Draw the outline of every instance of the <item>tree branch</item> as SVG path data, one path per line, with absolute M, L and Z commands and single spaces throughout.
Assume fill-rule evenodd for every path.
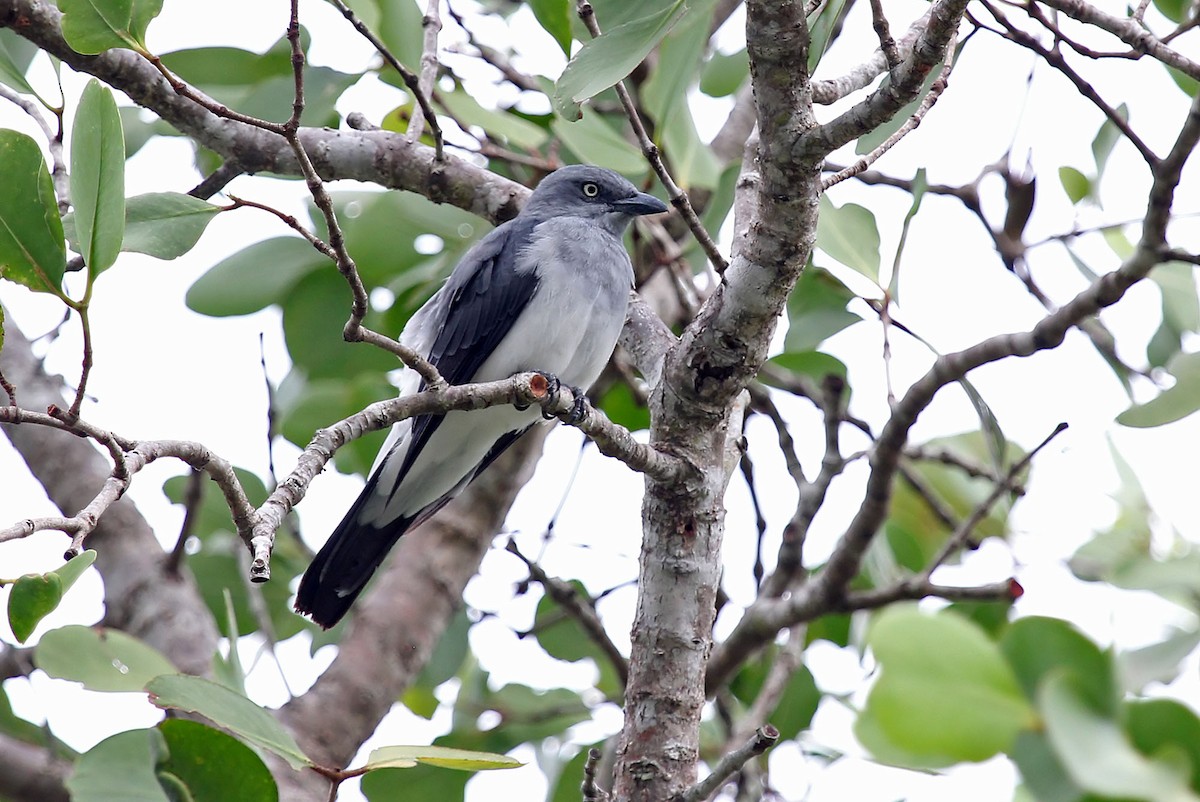
M 736 750 L 725 755 L 717 764 L 709 775 L 689 789 L 680 797 L 681 802 L 704 802 L 723 785 L 728 779 L 751 759 L 766 752 L 779 740 L 780 732 L 769 723 L 759 728 L 746 744 Z
M 50 751 L 42 747 L 27 743 L 0 733 L 0 797 L 15 802 L 69 802 L 70 797 L 64 784 L 72 769 L 72 762 L 52 755 Z

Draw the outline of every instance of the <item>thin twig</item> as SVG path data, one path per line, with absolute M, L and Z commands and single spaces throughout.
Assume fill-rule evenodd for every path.
M 549 597 L 558 604 L 560 608 L 579 624 L 590 639 L 603 651 L 618 674 L 623 689 L 628 680 L 628 663 L 625 657 L 611 640 L 598 617 L 590 599 L 586 600 L 580 597 L 574 586 L 561 579 L 549 576 L 538 564 L 521 553 L 514 540 L 510 538 L 505 549 L 516 556 L 526 565 L 531 577 L 541 585 Z
M 442 28 L 440 13 L 440 0 L 428 0 L 425 13 L 422 19 L 423 41 L 418 88 L 420 95 L 426 98 L 431 98 L 439 64 L 437 56 L 438 36 Z M 411 116 L 407 130 L 407 137 L 418 138 L 425 122 L 424 105 L 418 104 Z
M 338 9 L 359 34 L 366 38 L 392 68 L 400 75 L 406 86 L 413 94 L 434 139 L 435 162 L 441 164 L 445 159 L 443 134 L 429 98 L 422 90 L 419 77 L 401 64 L 379 37 L 372 32 L 342 0 L 327 0 Z
M 754 735 L 741 747 L 725 755 L 717 764 L 709 775 L 691 787 L 680 796 L 680 802 L 703 802 L 724 785 L 728 779 L 751 759 L 766 752 L 778 741 L 780 733 L 773 725 L 766 724 L 756 730 Z
M 615 89 L 643 153 L 666 190 L 670 201 L 679 211 L 685 222 L 718 274 L 723 274 L 729 264 L 701 222 L 686 193 L 676 184 L 665 166 L 659 149 L 650 138 L 635 104 L 623 81 L 617 81 Z M 588 0 L 580 0 L 577 8 L 578 14 L 593 37 L 598 37 L 602 34 L 593 9 Z
M 902 126 L 868 154 L 864 155 L 853 164 L 834 174 L 822 178 L 822 189 L 826 190 L 839 183 L 864 171 L 909 133 L 917 128 L 948 85 L 948 80 L 952 67 L 954 48 L 948 47 L 941 72 L 916 110 Z
M 2 372 L 0 372 L 0 389 L 3 389 L 8 398 L 8 405 L 12 407 L 17 407 L 17 399 L 15 386 L 9 382 Z
M 194 532 L 196 523 L 199 517 L 203 496 L 204 485 L 202 472 L 193 468 L 188 478 L 184 499 L 185 514 L 175 545 L 169 554 L 165 563 L 164 568 L 170 575 L 177 576 L 185 554 L 187 542 Z
M 30 117 L 41 130 L 46 139 L 52 162 L 51 174 L 60 216 L 67 214 L 70 208 L 69 178 L 63 155 L 61 126 L 58 133 L 53 132 L 36 104 L 0 83 L 0 97 L 16 105 Z M 61 123 L 61 112 L 59 118 Z
M 978 503 L 947 539 L 928 565 L 919 576 L 924 580 L 928 580 L 936 569 L 940 566 L 956 551 L 967 543 L 978 525 L 990 511 L 992 507 L 1001 497 L 1010 492 L 1009 487 L 1028 466 L 1036 454 L 1048 445 L 1051 441 L 1068 428 L 1068 423 L 1062 422 L 1034 448 L 1012 466 L 1003 481 L 995 483 L 993 489 L 985 499 Z
M 1076 88 L 1079 93 L 1092 102 L 1131 143 L 1152 169 L 1157 163 L 1159 158 L 1114 108 L 1101 98 L 1090 82 L 1078 74 L 1065 60 L 1060 51 L 1043 46 L 1037 39 L 1009 22 L 1000 9 L 990 2 L 984 2 L 985 6 L 993 16 L 1005 29 L 1007 38 L 1016 43 L 1038 54 L 1049 64 L 1065 76 Z M 1034 3 L 1026 9 L 1035 20 L 1042 21 L 1044 17 Z
M 69 418 L 78 418 L 86 392 L 86 387 L 94 361 L 92 338 L 89 315 L 89 308 L 86 300 L 77 304 L 72 304 L 79 316 L 82 334 L 82 346 L 81 373 L 75 396 L 67 414 Z M 89 279 L 89 295 L 90 293 L 90 277 Z
M 450 14 L 457 24 L 466 34 L 469 45 L 477 50 L 480 58 L 500 72 L 508 82 L 522 90 L 542 93 L 543 89 L 537 78 L 526 74 L 515 68 L 508 57 L 502 53 L 482 43 L 477 39 L 472 30 L 468 28 L 462 15 L 456 12 L 452 4 L 448 2 L 447 7 Z
M 804 561 L 804 548 L 813 520 L 823 504 L 833 479 L 842 473 L 848 461 L 842 456 L 840 446 L 840 431 L 845 403 L 845 384 L 842 378 L 832 374 L 826 376 L 821 385 L 821 405 L 824 427 L 824 452 L 820 469 L 813 482 L 805 482 L 800 486 L 796 509 L 791 520 L 785 527 L 777 557 L 775 570 L 762 585 L 761 595 L 777 597 L 783 595 L 794 581 L 803 581 L 805 576 Z
M 880 43 L 880 49 L 884 53 L 889 69 L 895 69 L 902 61 L 897 45 L 890 32 L 890 28 L 882 7 L 882 0 L 870 0 L 873 26 Z
M 608 802 L 610 795 L 603 789 L 596 784 L 597 768 L 600 762 L 602 754 L 599 749 L 592 747 L 588 751 L 583 771 L 583 780 L 581 784 L 581 795 L 583 802 Z
M 779 649 L 763 683 L 750 707 L 738 722 L 732 733 L 726 746 L 727 751 L 735 748 L 736 744 L 743 742 L 752 735 L 753 730 L 767 721 L 775 711 L 795 672 L 802 662 L 806 643 L 807 628 L 803 625 L 798 625 L 790 629 L 786 643 Z

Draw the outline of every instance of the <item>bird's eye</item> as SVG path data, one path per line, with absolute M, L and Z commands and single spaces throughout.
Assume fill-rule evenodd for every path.
M 582 190 L 584 195 L 589 198 L 595 198 L 599 193 L 599 188 L 597 184 L 592 182 L 587 182 L 582 185 Z

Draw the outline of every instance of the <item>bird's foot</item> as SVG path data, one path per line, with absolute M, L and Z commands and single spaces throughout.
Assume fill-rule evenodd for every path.
M 572 409 L 565 421 L 570 425 L 574 425 L 585 419 L 587 412 L 587 399 L 582 389 L 575 386 L 568 386 L 573 398 Z M 547 405 L 552 405 L 557 402 L 561 390 L 563 386 L 560 380 L 552 373 L 537 371 L 540 375 L 544 377 L 549 385 Z M 547 412 L 543 405 L 542 417 L 547 420 L 557 419 L 556 415 Z

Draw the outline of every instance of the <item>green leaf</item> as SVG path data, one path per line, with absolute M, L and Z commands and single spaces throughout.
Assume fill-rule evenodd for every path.
M 460 609 L 446 628 L 418 677 L 417 684 L 433 688 L 440 685 L 456 675 L 469 652 L 469 642 L 468 638 L 471 621 L 465 610 Z
M 897 606 L 883 612 L 872 627 L 867 639 L 880 665 L 880 675 L 854 728 L 859 738 L 875 755 L 889 759 L 901 758 L 906 765 L 937 767 L 964 761 L 983 761 L 1011 747 L 1020 731 L 1036 726 L 1036 718 L 997 646 L 977 627 L 952 613 L 924 615 L 913 606 Z
M 1082 699 L 1093 709 L 1104 716 L 1115 714 L 1120 697 L 1111 656 L 1105 653 L 1067 621 L 1039 616 L 1031 616 L 1012 622 L 1001 639 L 1000 646 L 1029 700 L 1036 700 L 1042 686 L 1050 677 L 1070 674 Z
M 1134 700 L 1126 705 L 1126 727 L 1134 745 L 1142 754 L 1151 756 L 1171 750 L 1185 755 L 1191 767 L 1191 787 L 1193 791 L 1200 791 L 1200 720 L 1192 709 L 1174 700 L 1165 699 Z
M 597 405 L 603 410 L 610 420 L 632 431 L 647 430 L 650 425 L 650 417 L 648 407 L 636 398 L 630 389 L 629 385 L 622 381 L 618 381 L 613 383 L 609 390 L 597 401 Z
M 1120 139 L 1122 135 L 1117 127 L 1110 119 L 1106 118 L 1100 127 L 1092 143 L 1091 147 L 1096 166 L 1098 178 L 1103 175 L 1108 159 L 1115 145 Z M 1127 121 L 1129 117 L 1128 106 L 1122 102 L 1115 111 L 1118 117 Z
M 686 189 L 699 188 L 716 189 L 721 175 L 720 165 L 710 146 L 700 138 L 685 94 L 681 93 L 675 100 L 674 108 L 669 114 L 665 130 L 659 129 L 661 146 L 672 156 L 672 167 L 677 184 Z
M 151 701 L 159 707 L 179 709 L 200 714 L 232 732 L 251 744 L 264 748 L 283 758 L 293 768 L 298 770 L 312 764 L 294 739 L 269 712 L 248 699 L 217 683 L 198 677 L 174 674 L 155 677 L 145 687 L 151 695 Z
M 1136 750 L 1114 720 L 1097 714 L 1085 701 L 1073 677 L 1059 675 L 1048 678 L 1039 694 L 1039 707 L 1043 715 L 1047 737 L 1072 781 L 1081 788 L 1101 796 L 1157 802 L 1195 802 L 1199 798 L 1187 788 L 1190 777 L 1183 776 L 1175 763 L 1149 759 Z
M 617 83 L 631 73 L 682 17 L 688 9 L 684 0 L 675 0 L 644 16 L 609 29 L 582 47 L 567 65 L 556 84 L 553 96 L 554 105 L 559 114 L 568 120 L 578 120 L 581 114 L 579 104 Z
M 126 200 L 125 219 L 125 234 L 122 250 L 146 254 L 160 259 L 169 260 L 177 258 L 193 248 L 208 225 L 222 209 L 195 197 L 179 193 L 163 192 L 138 195 Z
M 1200 632 L 1174 629 L 1165 639 L 1144 647 L 1118 653 L 1117 660 L 1119 671 L 1124 689 L 1132 693 L 1140 693 L 1152 682 L 1169 683 L 1178 677 L 1182 661 L 1200 645 Z
M 25 642 L 42 619 L 56 608 L 64 595 L 88 566 L 95 562 L 96 551 L 88 550 L 73 558 L 57 570 L 41 575 L 29 575 L 19 578 L 14 584 L 9 597 L 8 609 L 9 623 L 18 642 Z
M 802 352 L 815 351 L 827 338 L 862 320 L 859 316 L 846 309 L 847 304 L 856 296 L 839 280 L 827 271 L 810 263 L 804 270 L 788 300 L 787 307 L 789 326 L 784 342 L 784 349 L 789 352 Z
M 839 31 L 838 20 L 842 18 L 847 6 L 847 0 L 834 0 L 818 6 L 813 16 L 809 17 L 810 40 L 809 44 L 808 65 L 810 76 L 815 70 L 820 60 Z M 904 120 L 913 113 L 906 108 L 897 115 L 897 119 Z M 927 79 L 929 86 L 933 83 Z M 916 100 L 912 108 L 915 110 Z M 931 71 L 932 75 L 938 71 Z
M 931 507 L 928 501 L 907 482 L 897 483 L 885 527 L 885 542 L 897 563 L 911 571 L 921 571 L 944 545 L 952 530 Z M 910 469 L 941 504 L 959 519 L 967 518 L 993 491 L 993 483 L 981 478 L 972 478 L 962 471 L 936 461 L 922 460 L 913 463 Z M 989 448 L 980 432 L 969 432 L 951 437 L 934 439 L 924 445 L 932 451 L 945 450 L 968 464 L 984 465 L 988 462 Z M 992 505 L 972 532 L 976 543 L 990 537 L 1004 537 L 1008 532 L 1007 522 L 1011 501 L 1002 500 Z M 1011 444 L 1007 444 L 1006 456 L 1010 459 L 1020 459 L 1021 451 Z
M 60 288 L 65 267 L 65 251 L 63 231 L 51 180 L 40 148 L 32 138 L 12 130 L 0 129 L 0 175 L 4 175 L 4 191 L 0 193 L 0 276 L 22 284 L 34 291 L 61 294 Z
M 283 300 L 283 326 L 286 343 L 293 362 L 313 378 L 347 378 L 365 373 L 381 376 L 401 366 L 397 358 L 377 348 L 344 342 L 342 333 L 351 294 L 345 281 L 333 268 L 310 273 L 298 282 Z M 368 316 L 366 325 L 380 331 L 372 316 Z
M 118 630 L 71 625 L 52 630 L 43 635 L 34 652 L 34 663 L 51 677 L 81 682 L 87 690 L 117 692 L 141 691 L 151 679 L 162 674 L 174 673 L 176 669 L 160 652 L 137 639 Z
M 63 37 L 71 48 L 80 54 L 95 55 L 111 48 L 124 47 L 141 52 L 145 51 L 144 37 L 149 23 L 161 12 L 162 0 L 57 0 L 59 8 L 64 16 L 61 22 Z
M 186 296 L 187 307 L 198 313 L 215 317 L 250 314 L 272 304 L 281 303 L 295 285 L 308 274 L 330 263 L 306 241 L 297 237 L 278 237 L 256 243 L 223 260 L 203 274 L 189 289 Z
M 230 689 L 246 697 L 245 680 L 245 671 L 241 661 L 238 647 L 239 629 L 235 605 L 230 590 L 226 586 L 222 590 L 222 597 L 225 607 L 225 624 L 223 633 L 228 643 L 228 658 L 224 657 L 218 652 L 214 657 L 214 678 Z
M 79 758 L 72 774 L 65 782 L 73 802 L 172 802 L 159 783 L 155 770 L 156 765 L 162 758 L 167 748 L 161 733 L 156 729 L 144 729 L 118 733 L 102 741 Z
M 23 643 L 28 639 L 40 621 L 57 607 L 62 598 L 63 590 L 61 581 L 57 575 L 52 573 L 39 575 L 26 575 L 19 578 L 13 583 L 8 600 L 8 616 L 9 624 L 18 642 Z
M 417 3 L 409 0 L 378 3 L 380 19 L 376 29 L 380 37 L 400 63 L 412 69 L 419 65 L 423 46 L 422 10 Z M 390 67 L 386 67 L 381 77 L 388 79 L 394 79 L 403 84 Z
M 385 372 L 362 372 L 348 379 L 339 377 L 319 378 L 304 381 L 301 389 L 285 399 L 282 394 L 279 405 L 280 433 L 290 442 L 302 448 L 308 444 L 317 430 L 357 412 L 371 403 L 395 395 L 395 388 L 387 382 Z M 335 456 L 335 466 L 343 473 L 368 474 L 375 458 L 386 437 L 386 431 L 370 433 L 342 447 Z
M 196 86 L 213 87 L 217 86 L 238 87 L 253 85 L 272 78 L 292 76 L 291 49 L 285 39 L 281 39 L 265 52 L 259 53 L 232 47 L 209 47 L 181 50 L 162 55 L 161 59 L 166 66 L 184 80 Z
M 528 0 L 528 4 L 538 22 L 546 32 L 554 38 L 566 56 L 570 58 L 570 53 L 572 41 L 570 19 L 572 11 L 572 6 L 569 0 Z
M 371 802 L 396 802 L 400 800 L 428 800 L 432 802 L 463 802 L 466 784 L 474 776 L 464 772 L 447 771 L 436 767 L 419 765 L 409 769 L 381 769 L 367 773 L 361 780 L 361 792 Z
M 852 202 L 837 208 L 824 193 L 821 197 L 817 234 L 817 245 L 833 258 L 878 283 L 880 263 L 880 239 L 874 216 L 868 209 Z
M 1180 353 L 1184 339 L 1189 334 L 1200 330 L 1200 299 L 1197 295 L 1195 272 L 1192 265 L 1178 262 L 1170 262 L 1158 266 L 1151 272 L 1150 278 L 1159 288 L 1162 298 L 1162 320 L 1159 327 L 1147 345 L 1147 359 L 1152 367 L 1163 367 Z
M 1177 24 L 1181 23 L 1186 19 L 1188 10 L 1190 6 L 1188 0 L 1154 0 L 1153 4 L 1156 9 L 1171 21 Z
M 63 593 L 70 589 L 87 568 L 93 564 L 97 557 L 97 552 L 89 549 L 82 552 L 69 560 L 62 566 L 55 571 L 62 583 Z
M 122 125 L 111 91 L 92 78 L 85 88 L 74 121 L 71 145 L 71 197 L 80 252 L 92 278 L 113 264 L 121 249 L 125 225 L 124 169 L 125 155 Z
M 25 75 L 33 55 L 37 52 L 36 48 L 16 35 L 9 29 L 0 29 L 0 82 L 21 93 L 40 97 L 28 82 Z
M 1060 181 L 1068 197 L 1074 205 L 1091 196 L 1093 190 L 1091 179 L 1075 168 L 1067 166 L 1063 166 L 1058 169 Z
M 583 163 L 600 164 L 628 176 L 638 176 L 645 173 L 647 166 L 640 151 L 636 147 L 616 133 L 598 114 L 590 114 L 575 122 L 569 122 L 556 118 L 551 124 L 551 130 Z
M 505 140 L 511 145 L 521 149 L 534 150 L 542 146 L 549 137 L 549 133 L 543 128 L 509 111 L 484 108 L 469 94 L 459 87 L 453 92 L 439 94 L 439 101 L 448 109 L 455 119 L 481 127 L 490 137 Z
M 897 247 L 888 287 L 888 292 L 893 302 L 899 302 L 899 281 L 901 261 L 905 248 L 912 221 L 919 210 L 928 187 L 927 174 L 925 168 L 920 168 L 916 172 L 912 180 L 911 186 L 912 202 L 903 222 L 900 238 Z
M 507 755 L 436 746 L 387 746 L 374 749 L 371 753 L 365 767 L 368 771 L 383 768 L 408 768 L 419 764 L 423 764 L 465 771 L 473 771 L 517 768 L 525 764 Z
M 680 114 L 690 113 L 686 106 L 687 90 L 695 81 L 702 56 L 709 38 L 710 23 L 712 19 L 714 0 L 691 0 L 686 15 L 662 40 L 657 52 L 657 66 L 640 89 L 640 98 L 644 107 L 656 124 L 656 138 L 660 143 L 670 131 L 671 122 Z M 673 160 L 676 152 L 669 150 Z
M 248 747 L 233 737 L 201 723 L 183 719 L 168 719 L 157 725 L 168 747 L 168 754 L 158 765 L 158 770 L 168 772 L 179 780 L 195 802 L 224 802 L 231 799 L 240 802 L 277 802 L 279 795 L 274 779 L 260 757 Z
M 985 438 L 992 466 L 1000 474 L 1006 470 L 1005 453 L 1007 449 L 1007 440 L 997 418 L 991 408 L 982 395 L 969 380 L 964 377 L 958 381 L 960 385 L 966 393 L 980 421 L 981 431 Z
M 747 52 L 745 48 L 732 54 L 715 53 L 706 61 L 701 70 L 699 88 L 703 93 L 712 97 L 722 97 L 734 94 L 741 86 L 749 75 L 749 65 Z
M 487 693 L 484 706 L 497 712 L 505 725 L 486 732 L 485 747 L 490 751 L 505 752 L 523 743 L 541 740 L 550 736 L 560 736 L 572 726 L 591 718 L 591 712 L 577 692 L 562 688 L 538 691 L 522 684 L 508 684 L 493 693 Z M 459 704 L 464 701 L 460 692 Z
M 1136 404 L 1118 415 L 1117 421 L 1123 425 L 1138 428 L 1151 428 L 1174 422 L 1190 415 L 1200 409 L 1200 352 L 1177 355 L 1167 366 L 1169 371 L 1175 378 L 1175 384 L 1144 404 Z
M 802 731 L 808 728 L 816 711 L 822 696 L 808 667 L 802 664 L 794 670 L 774 711 L 769 718 L 769 722 L 779 730 L 781 740 L 792 740 Z
M 432 687 L 425 685 L 413 684 L 402 695 L 400 701 L 414 714 L 430 721 L 437 711 L 441 704 Z
M 849 376 L 847 366 L 840 360 L 826 353 L 815 351 L 793 352 L 787 351 L 770 359 L 768 363 L 784 369 L 791 373 L 806 376 L 819 383 L 829 376 L 836 376 L 844 380 Z M 764 376 L 762 381 L 775 387 L 770 378 Z M 848 385 L 845 391 L 849 392 Z

